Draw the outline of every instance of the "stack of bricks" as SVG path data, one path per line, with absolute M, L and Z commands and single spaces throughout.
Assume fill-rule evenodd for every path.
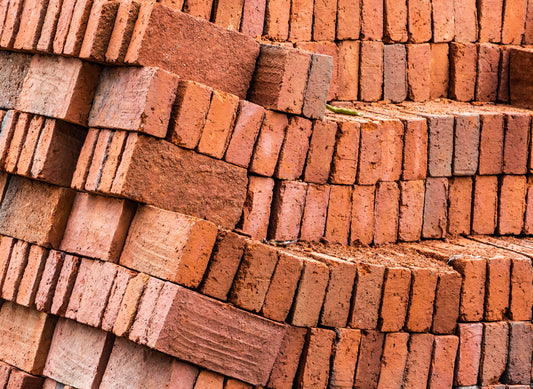
M 533 187 L 530 176 L 533 166 L 531 79 L 524 66 L 533 63 L 533 52 L 521 47 L 533 42 L 533 11 L 526 1 L 388 0 L 201 0 L 143 1 L 133 0 L 5 0 L 0 5 L 0 387 L 12 389 L 159 388 L 207 389 L 288 388 L 529 388 L 533 380 L 533 239 Z M 359 111 L 361 116 L 326 113 L 325 103 Z

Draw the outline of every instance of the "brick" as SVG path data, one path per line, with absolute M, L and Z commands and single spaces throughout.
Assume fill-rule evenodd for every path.
M 330 192 L 327 217 L 324 238 L 327 241 L 333 243 L 348 244 L 350 235 L 350 226 L 352 218 L 351 217 L 351 212 L 352 194 L 351 187 L 347 186 L 333 185 L 330 188 Z
M 21 151 L 27 135 L 28 129 L 32 116 L 24 113 L 20 113 L 16 122 L 12 139 L 8 149 L 4 168 L 6 172 L 13 173 L 16 171 L 16 167 L 19 157 Z
M 478 171 L 480 175 L 492 175 L 501 174 L 503 171 L 503 156 L 504 134 L 504 120 L 502 115 L 481 114 L 480 117 L 481 124 L 480 135 L 479 158 L 479 166 Z
M 363 101 L 376 101 L 380 100 L 382 96 L 383 78 L 383 54 L 384 46 L 382 42 L 366 41 L 362 41 L 360 48 L 359 83 L 359 99 Z M 371 0 L 363 0 L 363 4 L 370 1 Z M 363 16 L 364 14 L 364 4 L 363 6 Z
M 476 101 L 496 101 L 498 89 L 499 75 L 500 50 L 498 46 L 489 44 L 480 44 L 478 52 L 478 76 L 476 84 Z
M 357 263 L 357 274 L 354 288 L 352 309 L 348 325 L 353 328 L 370 329 L 376 329 L 378 322 L 378 312 L 381 300 L 385 269 L 384 266 L 361 263 Z
M 126 131 L 115 131 L 111 133 L 112 136 L 108 143 L 103 161 L 98 161 L 98 167 L 97 169 L 99 173 L 96 178 L 97 179 L 90 182 L 86 182 L 85 186 L 86 190 L 97 190 L 104 193 L 109 193 L 111 189 L 118 167 L 120 163 L 121 155 L 124 149 L 127 140 L 128 134 Z M 90 185 L 97 185 L 97 188 L 92 189 L 88 187 Z M 90 166 L 94 168 L 94 163 Z M 99 177 L 99 181 L 96 183 Z M 93 160 L 95 159 L 93 155 Z
M 405 180 L 417 180 L 424 179 L 426 175 L 428 155 L 428 128 L 425 120 L 411 118 L 408 120 L 404 121 L 405 130 L 404 135 L 403 167 L 402 178 Z
M 187 13 L 202 19 L 210 20 L 210 16 L 212 11 L 212 7 L 214 2 L 213 0 L 185 0 L 183 6 L 183 12 Z
M 239 33 L 221 28 L 188 14 L 174 11 L 162 5 L 155 4 L 140 10 L 139 17 L 144 16 L 147 23 L 137 23 L 125 59 L 127 63 L 145 66 L 162 66 L 168 71 L 179 75 L 184 79 L 200 82 L 219 90 L 236 95 L 240 98 L 244 98 L 254 71 L 255 61 L 259 52 L 259 44 L 252 38 Z M 194 37 L 187 31 L 197 31 Z M 205 45 L 211 41 L 213 46 Z M 172 50 L 179 46 L 181 50 Z
M 478 58 L 476 45 L 473 44 L 453 43 L 450 46 L 450 98 L 461 101 L 469 101 L 474 100 L 477 62 Z
M 179 288 L 176 284 L 167 283 L 154 277 L 150 277 L 146 284 L 139 302 L 134 320 L 130 328 L 128 335 L 128 339 L 136 343 L 146 345 L 151 344 L 149 340 L 151 334 L 150 319 L 160 313 L 154 309 L 159 302 L 159 298 L 165 285 L 171 286 L 169 289 L 171 298 L 168 302 L 169 305 L 172 301 L 172 299 L 175 295 L 175 291 Z M 157 320 L 158 322 L 160 318 L 155 318 L 151 321 Z
M 452 334 L 455 328 L 457 320 L 459 316 L 462 280 L 461 276 L 457 273 L 453 272 L 445 272 L 439 274 L 435 298 L 435 305 L 433 317 L 432 332 L 439 334 Z
M 254 387 L 250 385 L 241 381 L 236 380 L 229 378 L 225 381 L 224 389 L 250 389 Z
M 265 239 L 267 235 L 270 218 L 272 201 L 274 188 L 274 180 L 264 177 L 254 176 L 250 175 L 249 179 L 247 196 L 243 207 L 242 224 L 241 229 L 253 238 L 259 240 Z
M 500 68 L 499 73 L 499 77 L 500 81 L 498 91 L 498 100 L 504 102 L 510 102 L 510 88 L 511 80 L 510 82 L 511 75 L 516 74 L 511 71 L 510 57 L 511 57 L 512 46 L 500 46 L 501 53 Z
M 290 117 L 282 147 L 281 148 L 278 161 L 275 172 L 275 177 L 282 179 L 294 179 L 299 178 L 303 171 L 307 152 L 309 145 L 309 139 L 312 133 L 312 121 L 297 116 Z
M 333 347 L 333 343 L 335 339 L 335 332 L 330 330 L 313 328 L 308 331 L 306 344 L 302 356 L 302 362 L 295 380 L 295 388 L 316 387 L 326 387 L 328 382 L 330 366 L 329 358 Z
M 59 252 L 51 250 L 48 256 L 35 299 L 35 306 L 39 311 L 50 312 L 51 309 L 57 282 L 59 278 L 65 255 Z
M 408 21 L 409 41 L 413 43 L 421 43 L 430 41 L 432 37 L 432 8 L 430 4 L 421 0 L 407 0 L 408 12 Z
M 533 10 L 531 7 L 531 3 L 528 2 L 527 10 L 526 14 L 525 27 L 523 41 L 524 44 L 527 45 L 531 44 L 533 40 L 532 38 L 533 34 Z
M 27 264 L 30 245 L 26 242 L 22 241 L 17 241 L 14 245 L 12 250 L 8 267 L 2 288 L 2 298 L 9 301 L 15 301 L 19 287 L 22 278 Z
M 3 361 L 9 364 L 32 374 L 42 374 L 52 335 L 54 328 L 55 321 L 53 317 L 45 313 L 41 312 L 9 302 L 4 302 L 0 310 L 0 356 Z
M 275 0 L 277 1 L 267 2 L 266 9 L 264 26 L 263 31 L 263 35 L 272 40 L 285 41 L 287 40 L 289 32 L 290 6 L 290 1 L 286 0 Z
M 526 183 L 526 178 L 523 176 L 512 176 L 506 175 L 501 178 L 499 197 L 499 209 L 497 233 L 502 235 L 507 234 L 520 234 L 522 230 L 525 211 Z
M 431 48 L 430 53 L 431 57 L 430 64 L 430 98 L 433 99 L 448 96 L 449 84 L 449 79 L 450 75 L 449 70 L 449 44 L 440 43 L 438 44 L 431 44 Z
M 118 266 L 117 271 L 105 309 L 103 313 L 101 327 L 104 330 L 110 332 L 113 330 L 113 326 L 117 318 L 123 298 L 125 294 L 127 286 L 131 278 L 132 278 L 137 274 L 125 268 L 119 267 Z
M 136 1 L 128 1 L 126 2 L 120 2 L 116 15 L 115 21 L 109 40 L 105 54 L 106 61 L 111 62 L 123 62 L 128 46 L 130 42 L 134 27 L 139 12 L 140 4 Z
M 55 54 L 64 54 L 74 56 L 78 56 L 80 47 L 82 45 L 82 41 L 84 37 L 93 1 L 76 1 L 69 24 L 68 32 L 65 38 L 63 48 L 59 51 L 55 51 Z
M 240 27 L 242 15 L 243 10 L 244 0 L 235 0 L 231 2 L 223 2 L 215 1 L 213 10 L 214 16 L 213 14 L 214 23 L 220 26 L 229 30 L 238 31 Z
M 310 143 L 305 167 L 304 178 L 305 181 L 319 184 L 323 184 L 327 183 L 330 171 L 330 167 L 333 155 L 335 143 L 335 139 L 337 130 L 337 122 L 321 121 L 316 121 L 313 126 L 312 134 L 310 139 Z
M 363 388 L 373 389 L 377 388 L 381 365 L 381 359 L 384 345 L 385 333 L 374 331 L 363 331 L 360 344 L 359 355 L 355 377 L 354 388 L 362 389 Z
M 223 389 L 225 377 L 221 375 L 207 370 L 204 370 L 199 373 L 194 386 L 195 389 L 206 389 L 210 388 L 217 389 Z
M 225 154 L 224 160 L 242 167 L 247 168 L 250 163 L 254 147 L 256 141 L 266 112 L 264 108 L 246 101 L 239 102 L 239 113 L 236 119 L 235 126 Z
M 290 241 L 298 239 L 301 221 L 303 214 L 306 194 L 308 185 L 306 183 L 294 181 L 282 181 L 275 186 L 274 191 L 268 237 L 277 241 Z
M 438 282 L 438 274 L 430 269 L 418 268 L 411 268 L 411 286 L 410 299 L 405 327 L 409 332 L 428 332 L 432 324 L 437 282 Z
M 329 270 L 326 265 L 316 261 L 310 260 L 305 260 L 304 265 L 292 307 L 288 319 L 289 323 L 296 326 L 307 327 L 316 327 L 318 323 L 325 295 L 329 277 Z
M 389 100 L 394 103 L 398 103 L 407 99 L 407 93 L 408 89 L 407 82 L 407 56 L 406 45 L 398 44 L 384 45 L 384 78 L 383 95 L 384 99 Z M 398 2 L 390 0 L 394 6 Z
M 351 223 L 350 230 L 350 244 L 359 243 L 366 245 L 371 244 L 374 238 L 374 221 L 375 217 L 374 212 L 375 186 L 366 186 L 354 185 L 352 193 L 352 204 L 357 205 L 352 207 Z
M 398 223 L 398 240 L 407 242 L 412 241 L 416 241 L 420 239 L 422 230 L 423 214 L 425 187 L 424 189 L 424 181 L 400 181 L 400 197 Z
M 289 40 L 294 41 L 312 41 L 313 17 L 313 3 L 302 1 L 292 1 L 290 9 L 289 30 Z M 313 39 L 317 41 L 322 39 Z
M 375 204 L 375 208 L 374 243 L 378 244 L 395 242 L 397 240 L 398 228 L 400 191 L 397 184 L 394 182 L 383 182 L 378 184 L 376 191 Z
M 58 0 L 50 0 L 48 4 L 42 27 L 37 42 L 36 49 L 43 52 L 51 52 L 58 22 L 60 17 L 60 13 L 62 8 L 62 2 Z
M 75 192 L 68 189 L 53 187 L 47 184 L 16 177 L 11 177 L 0 211 L 0 232 L 6 235 L 13 236 L 31 243 L 38 244 L 45 247 L 58 247 L 63 233 Z
M 385 271 L 383 289 L 383 294 L 379 317 L 379 327 L 382 332 L 391 332 L 398 331 L 403 328 L 407 313 L 409 301 L 409 293 L 411 278 L 411 273 L 409 269 L 401 268 L 387 268 Z
M 31 171 L 35 150 L 40 137 L 42 128 L 45 122 L 45 118 L 41 116 L 33 116 L 29 122 L 26 136 L 23 144 L 20 149 L 20 153 L 16 162 L 16 173 L 25 176 L 29 176 Z
M 305 241 L 317 242 L 321 240 L 325 233 L 327 213 L 331 187 L 327 185 L 321 185 L 309 184 L 306 194 L 304 212 L 302 218 L 299 239 Z
M 198 154 L 190 150 L 185 150 L 160 139 L 130 133 L 110 193 L 166 209 L 206 219 L 226 228 L 234 228 L 241 214 L 246 192 L 246 171 L 242 168 Z M 156 170 L 161 174 L 153 174 Z
M 200 140 L 197 147 L 198 152 L 211 156 L 221 160 L 224 155 L 230 139 L 233 128 L 239 102 L 237 96 L 217 91 L 213 91 L 210 105 Z
M 144 206 L 139 208 L 132 222 L 120 259 L 120 264 L 168 280 L 194 288 L 200 284 L 204 273 L 216 238 L 217 228 L 213 224 L 193 217 L 148 206 Z
M 86 284 L 90 278 L 91 274 L 91 267 L 94 262 L 92 259 L 81 258 L 81 260 L 76 278 L 68 303 L 64 316 L 70 319 L 75 320 L 86 288 Z
M 480 321 L 483 317 L 485 293 L 486 273 L 486 259 L 475 256 L 473 257 L 454 257 L 450 264 L 463 276 L 463 282 L 461 292 L 460 315 L 460 320 L 465 321 Z
M 359 84 L 359 76 L 360 46 L 360 42 L 356 41 L 342 41 L 338 43 L 338 73 L 337 84 L 338 88 L 337 93 L 337 98 L 340 100 L 355 100 L 358 98 Z
M 86 190 L 95 191 L 100 183 L 103 169 L 103 165 L 107 159 L 107 152 L 115 133 L 110 130 L 105 129 L 100 131 L 95 145 L 93 154 L 91 158 L 91 163 L 88 169 L 84 187 Z
M 242 16 L 240 31 L 244 34 L 248 35 L 252 37 L 256 37 L 262 35 L 265 18 L 266 6 L 267 1 L 261 0 L 257 0 L 253 1 L 245 1 L 243 9 Z
M 455 34 L 454 40 L 457 42 L 474 42 L 477 38 L 477 9 L 475 0 L 470 0 L 466 1 L 454 1 L 453 8 L 454 6 Z
M 336 36 L 337 2 L 333 3 L 322 0 L 314 2 L 313 19 L 313 41 L 334 41 Z
M 114 25 L 120 1 L 111 2 L 103 1 L 94 1 L 87 22 L 85 32 L 82 43 L 77 42 L 79 46 L 79 57 L 99 61 L 105 61 L 105 56 Z
M 376 122 L 365 122 L 361 124 L 358 174 L 356 183 L 360 185 L 373 185 L 382 177 L 382 164 L 383 156 L 381 146 L 383 135 L 382 127 Z
M 384 6 L 383 1 L 367 0 L 361 0 L 361 29 L 360 36 L 362 40 L 378 41 L 382 39 L 384 28 Z
M 428 388 L 433 389 L 447 387 L 452 387 L 453 383 L 456 353 L 458 346 L 458 337 L 449 335 L 447 336 L 435 336 L 433 354 L 431 364 L 431 370 L 428 384 Z
M 533 280 L 533 271 L 530 261 L 524 258 L 513 258 L 511 266 L 511 277 L 510 304 L 508 313 L 510 318 L 513 320 L 531 320 L 531 308 L 533 305 L 533 288 L 532 284 Z
M 434 336 L 430 334 L 422 333 L 420 334 L 411 334 L 408 345 L 408 354 L 403 386 L 406 389 L 423 389 L 427 387 L 429 373 L 431 362 L 433 346 Z
M 386 0 L 384 2 L 385 19 L 384 22 L 384 39 L 388 42 L 407 42 L 408 38 L 407 28 L 408 18 L 408 11 L 407 0 L 400 1 Z
M 439 43 L 442 42 L 448 42 L 454 39 L 455 31 L 455 21 L 454 6 L 445 0 L 436 0 L 432 2 L 433 34 L 433 42 Z
M 511 262 L 509 258 L 502 256 L 496 256 L 487 260 L 487 274 L 485 302 L 485 312 L 484 319 L 487 321 L 496 321 L 503 320 L 505 313 L 509 310 L 510 288 L 510 272 Z
M 77 124 L 86 125 L 92 101 L 98 81 L 99 69 L 97 65 L 71 58 L 55 57 L 39 55 L 34 55 L 32 59 L 28 73 L 24 82 L 22 91 L 19 98 L 17 109 L 23 111 L 63 120 Z
M 474 202 L 472 212 L 472 232 L 478 234 L 490 234 L 494 233 L 496 226 L 498 191 L 498 178 L 495 176 L 476 176 L 474 183 Z
M 14 136 L 14 134 L 18 120 L 19 112 L 15 111 L 9 111 L 6 113 L 2 113 L 2 120 L 0 136 L 0 167 L 4 165 L 8 155 L 11 141 Z
M 12 109 L 16 107 L 19 100 L 19 96 L 23 89 L 24 81 L 28 73 L 32 59 L 32 55 L 6 51 L 2 51 L 0 55 L 0 63 L 3 69 L 0 80 L 0 95 L 2 98 L 1 108 Z
M 531 184 L 528 182 L 526 190 L 526 206 L 523 232 L 527 235 L 531 235 L 533 231 L 533 190 Z
M 426 181 L 426 188 L 424 204 L 424 210 L 422 236 L 425 238 L 441 238 L 446 235 L 448 219 L 447 208 L 448 186 L 448 180 L 444 178 L 428 178 Z
M 525 31 L 525 24 L 527 8 L 527 1 L 521 0 L 513 0 L 506 3 L 503 8 L 503 20 L 501 32 L 501 44 L 520 44 L 522 41 L 523 35 Z
M 381 362 L 381 369 L 378 383 L 378 387 L 401 387 L 403 383 L 403 376 L 407 361 L 409 333 L 386 333 Z
M 290 387 L 293 383 L 299 364 L 300 357 L 306 340 L 307 329 L 292 326 L 288 326 L 280 347 L 279 353 L 273 366 L 267 386 L 272 388 L 279 387 Z
M 12 251 L 14 245 L 16 240 L 10 237 L 4 236 L 0 236 L 0 288 L 2 287 L 6 277 Z
M 304 106 L 302 112 L 303 116 L 311 118 L 322 118 L 324 115 L 324 106 L 321 102 L 330 101 L 336 99 L 339 86 L 338 84 L 339 62 L 340 59 L 339 54 L 340 50 L 336 43 L 332 41 L 325 41 L 321 42 L 295 42 L 295 48 L 310 52 L 315 55 L 311 57 L 311 66 L 307 84 L 306 95 L 304 99 Z M 329 93 L 327 90 L 329 84 Z M 316 66 L 314 70 L 312 66 Z M 312 106 L 314 111 L 310 109 Z M 327 58 L 328 56 L 333 58 Z M 313 113 L 313 115 L 308 114 Z
M 503 2 L 492 0 L 483 0 L 478 3 L 479 27 L 479 42 L 488 42 L 499 43 L 501 40 L 501 33 L 503 9 Z
M 43 248 L 35 245 L 29 248 L 26 266 L 18 288 L 16 299 L 17 304 L 29 307 L 34 307 L 35 298 L 44 269 L 49 251 Z
M 46 0 L 34 0 L 32 1 L 24 2 L 20 18 L 20 25 L 25 26 L 23 29 L 18 30 L 13 46 L 13 48 L 18 49 L 31 50 L 35 49 L 41 32 L 49 2 Z
M 531 117 L 526 114 L 511 114 L 506 116 L 505 137 L 503 163 L 503 170 L 504 174 L 525 174 L 527 170 L 528 147 Z
M 453 173 L 456 176 L 469 176 L 474 175 L 477 171 L 478 165 L 480 134 L 480 121 L 478 115 L 467 115 L 461 114 L 455 117 L 454 148 Z
M 361 21 L 360 8 L 360 0 L 337 0 L 337 29 L 336 34 L 337 40 L 341 41 L 359 38 Z
M 283 142 L 286 128 L 288 125 L 288 119 L 286 115 L 272 111 L 267 111 L 255 146 L 250 165 L 250 172 L 269 177 L 273 175 L 275 170 L 278 158 Z
M 509 384 L 518 384 L 529 385 L 531 378 L 531 366 L 533 346 L 532 338 L 533 330 L 532 324 L 527 322 L 509 322 L 509 350 L 506 370 L 502 381 Z
M 471 217 L 472 191 L 473 183 L 471 177 L 453 177 L 449 182 L 448 207 L 448 232 L 452 235 L 459 235 L 464 234 L 468 235 L 470 233 Z
M 455 381 L 455 385 L 460 386 L 464 386 L 475 385 L 478 381 L 479 362 L 481 357 L 481 347 L 483 332 L 483 325 L 480 323 L 470 323 L 468 324 L 458 324 L 458 330 L 459 344 L 456 364 Z
M 431 177 L 444 177 L 452 175 L 453 136 L 453 131 L 454 121 L 452 116 L 444 116 L 432 115 L 428 117 L 428 127 L 429 131 L 428 138 L 429 145 L 428 150 L 428 172 Z
M 297 256 L 279 251 L 277 264 L 271 279 L 270 283 L 261 311 L 262 316 L 277 321 L 283 322 L 289 313 L 300 277 L 301 272 L 303 268 L 303 259 Z
M 334 153 L 333 153 L 331 169 L 329 181 L 334 184 L 341 184 L 350 185 L 354 184 L 357 172 L 359 153 L 360 123 L 346 121 L 338 124 Z
M 82 325 L 66 319 L 60 319 L 55 329 L 50 348 L 50 352 L 44 370 L 45 375 L 65 384 L 78 387 L 97 387 L 100 383 L 111 349 L 113 339 L 112 335 L 100 330 Z
M 113 327 L 112 332 L 118 336 L 127 336 L 135 318 L 140 300 L 143 292 L 150 277 L 140 272 L 139 274 L 131 278 L 128 283 L 115 320 L 114 323 L 110 323 Z
M 483 329 L 482 350 L 480 362 L 479 381 L 481 385 L 486 385 L 497 384 L 505 370 L 507 361 L 508 347 L 508 334 L 509 330 L 508 323 L 504 321 L 503 322 L 487 323 L 483 323 Z
M 29 389 L 33 388 L 42 387 L 44 379 L 43 377 L 33 376 L 23 371 L 19 370 L 13 369 L 9 377 L 9 381 L 5 389 Z
M 361 332 L 357 330 L 341 328 L 336 328 L 336 340 L 334 344 L 332 357 L 331 370 L 329 382 L 329 386 L 333 388 L 352 387 L 354 379 L 356 365 L 361 337 Z
M 64 255 L 63 262 L 57 279 L 57 283 L 53 292 L 53 299 L 51 302 L 50 312 L 56 315 L 63 316 L 66 312 L 69 300 L 75 284 L 77 274 L 80 264 L 80 259 L 71 255 Z
M 21 16 L 23 8 L 23 1 L 19 0 L 14 1 L 10 1 L 6 12 L 6 16 L 3 24 L 2 33 L 0 40 L 0 45 L 5 48 L 12 48 L 18 31 L 20 26 Z
M 72 188 L 77 190 L 84 189 L 87 177 L 91 166 L 94 153 L 101 131 L 97 129 L 90 129 L 88 132 L 85 140 L 80 151 L 77 163 L 72 177 L 71 186 Z

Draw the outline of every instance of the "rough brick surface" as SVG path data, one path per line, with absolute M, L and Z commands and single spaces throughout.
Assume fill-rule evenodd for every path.
M 377 328 L 382 291 L 384 280 L 385 267 L 380 265 L 357 263 L 357 275 L 354 287 L 353 302 L 351 314 L 349 322 L 349 326 L 353 328 L 367 329 L 369 330 Z
M 329 355 L 331 354 L 334 340 L 336 335 L 334 331 L 323 329 L 313 328 L 309 330 L 307 337 L 306 346 L 302 354 L 302 363 L 298 372 L 295 382 L 297 388 L 314 387 L 325 387 L 328 381 L 330 368 Z
M 455 380 L 455 384 L 459 386 L 466 386 L 477 384 L 478 378 L 479 363 L 481 356 L 481 347 L 483 332 L 483 325 L 480 323 L 471 323 L 467 324 L 458 324 L 458 330 L 459 344 L 456 365 Z
M 333 360 L 331 366 L 331 370 L 329 384 L 332 388 L 351 387 L 353 386 L 355 372 L 361 336 L 361 332 L 358 330 L 339 328 L 336 331 L 336 340 L 334 344 L 334 349 Z
M 381 361 L 381 369 L 379 378 L 378 387 L 400 387 L 403 382 L 403 374 L 405 370 L 407 360 L 409 333 L 389 333 L 386 334 Z

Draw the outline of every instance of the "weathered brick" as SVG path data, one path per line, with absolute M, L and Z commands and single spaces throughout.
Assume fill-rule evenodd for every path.
M 511 270 L 511 280 L 510 303 L 508 314 L 512 320 L 530 320 L 532 316 L 531 315 L 533 303 L 533 269 L 530 260 L 522 257 L 517 257 L 512 259 Z
M 426 188 L 424 204 L 424 210 L 422 236 L 425 238 L 441 238 L 446 235 L 448 219 L 447 209 L 448 187 L 448 180 L 444 178 L 428 178 L 426 181 Z
M 278 158 L 283 142 L 286 128 L 288 124 L 288 119 L 286 115 L 272 111 L 267 111 L 255 146 L 250 166 L 250 172 L 269 177 L 273 175 L 275 170 Z
M 435 306 L 433 318 L 432 331 L 437 334 L 452 334 L 455 328 L 457 320 L 459 316 L 462 280 L 461 275 L 455 272 L 444 272 L 439 274 L 439 278 L 435 298 Z
M 453 5 L 454 11 L 455 32 L 455 36 L 454 40 L 457 42 L 474 42 L 477 38 L 477 30 L 478 26 L 477 21 L 477 13 L 476 0 L 467 0 L 465 1 L 454 1 Z
M 409 297 L 411 278 L 411 273 L 409 269 L 396 267 L 386 268 L 385 273 L 383 287 L 383 293 L 379 317 L 379 327 L 382 332 L 393 332 L 398 331 L 404 327 L 410 296 Z
M 360 123 L 346 121 L 338 124 L 338 127 L 329 180 L 332 184 L 354 185 L 357 172 L 359 153 Z
M 483 331 L 483 325 L 480 323 L 472 323 L 466 324 L 458 324 L 458 330 L 459 344 L 456 364 L 455 381 L 455 385 L 460 386 L 464 386 L 475 385 L 478 381 L 478 374 L 481 355 L 481 347 Z
M 394 103 L 398 103 L 406 100 L 408 91 L 407 76 L 407 56 L 406 45 L 398 44 L 384 45 L 384 83 L 383 98 L 389 100 Z M 393 5 L 400 4 L 397 1 L 392 0 L 390 1 Z
M 408 19 L 408 11 L 407 0 L 398 1 L 390 0 L 384 0 L 384 7 L 385 16 L 384 25 L 384 40 L 388 42 L 400 42 L 405 43 L 408 39 L 407 27 Z
M 27 263 L 21 280 L 19 286 L 16 300 L 17 304 L 29 307 L 34 307 L 35 298 L 44 269 L 48 255 L 48 250 L 36 245 L 32 245 L 29 250 L 28 255 Z
M 40 311 L 49 312 L 52 306 L 56 285 L 60 276 L 60 274 L 64 259 L 65 254 L 52 250 L 49 253 L 35 299 L 35 306 Z
M 526 186 L 526 176 L 516 176 L 506 175 L 501 178 L 499 192 L 499 203 L 498 222 L 497 233 L 502 235 L 509 234 L 520 234 L 522 230 L 525 212 Z
M 321 240 L 325 233 L 327 213 L 331 187 L 328 185 L 321 185 L 309 184 L 306 195 L 304 212 L 302 217 L 299 240 L 317 242 Z
M 374 186 L 368 186 L 354 185 L 352 193 L 352 204 L 357 205 L 352 207 L 351 223 L 350 230 L 350 238 L 349 242 L 352 246 L 355 243 L 359 243 L 367 245 L 371 244 L 374 238 L 374 203 L 376 187 Z
M 479 381 L 480 385 L 488 385 L 497 384 L 505 370 L 507 361 L 508 349 L 508 322 L 503 322 L 487 323 L 483 323 L 483 329 L 482 350 L 480 362 Z
M 250 175 L 248 178 L 248 189 L 245 202 L 243 206 L 242 223 L 241 227 L 242 231 L 248 234 L 254 239 L 261 240 L 266 239 L 267 235 L 271 212 L 271 208 L 274 188 L 274 180 L 270 178 Z
M 460 315 L 460 320 L 472 322 L 482 320 L 484 311 L 485 290 L 486 276 L 486 260 L 477 256 L 461 256 L 459 257 L 454 257 L 450 263 L 463 277 L 463 282 L 461 292 Z
M 290 387 L 293 383 L 299 364 L 300 358 L 306 339 L 307 329 L 293 326 L 288 326 L 286 330 L 277 356 L 271 372 L 267 387 L 277 388 L 278 387 Z
M 274 193 L 273 197 L 271 214 L 269 227 L 268 238 L 278 241 L 290 241 L 297 240 L 299 234 L 301 221 L 303 214 L 306 194 L 308 185 L 306 183 L 295 181 L 280 181 L 274 188 Z
M 395 387 L 393 386 L 400 387 L 403 383 L 403 376 L 407 361 L 409 333 L 389 333 L 385 335 L 385 339 L 381 361 L 381 369 L 378 383 L 378 387 Z
M 449 335 L 445 336 L 435 336 L 433 354 L 431 364 L 431 371 L 427 388 L 434 389 L 453 386 L 454 371 L 457 348 L 458 348 L 458 339 L 456 336 Z
M 474 99 L 477 67 L 477 48 L 475 44 L 461 43 L 452 43 L 450 46 L 450 98 L 461 101 L 470 101 Z
M 360 48 L 359 86 L 359 99 L 363 101 L 376 101 L 380 100 L 382 96 L 383 78 L 383 52 L 384 48 L 383 43 L 372 41 L 362 41 Z M 364 4 L 370 0 L 363 0 L 363 16 L 365 8 Z
M 478 2 L 479 28 L 479 42 L 488 42 L 499 43 L 501 40 L 501 33 L 503 9 L 503 2 L 492 0 L 482 0 Z
M 455 19 L 454 8 L 451 3 L 445 0 L 434 0 L 432 3 L 433 31 L 433 42 L 439 43 L 442 42 L 448 42 L 454 39 L 455 31 Z
M 309 140 L 312 133 L 312 122 L 304 118 L 297 116 L 290 116 L 284 139 L 280 152 L 275 172 L 275 177 L 277 178 L 290 180 L 299 178 L 303 172 L 307 151 L 309 147 Z
M 334 243 L 348 244 L 350 235 L 350 225 L 353 220 L 351 216 L 352 194 L 351 187 L 347 186 L 333 185 L 330 188 L 330 192 L 326 225 L 324 237 L 326 241 Z
M 363 331 L 360 346 L 357 367 L 355 377 L 354 388 L 362 389 L 364 388 L 373 389 L 377 388 L 381 365 L 380 361 L 382 356 L 385 334 L 381 332 L 373 331 Z
M 321 184 L 327 183 L 330 172 L 330 168 L 334 151 L 337 128 L 337 123 L 329 121 L 315 121 L 313 128 L 306 160 L 304 176 L 305 182 Z
M 32 59 L 32 55 L 6 51 L 2 51 L 0 54 L 0 63 L 3 70 L 0 79 L 0 96 L 2 96 L 1 108 L 6 109 L 14 109 L 17 105 L 21 93 L 23 89 L 24 81 L 28 73 Z
M 533 346 L 533 325 L 528 322 L 509 322 L 509 350 L 506 370 L 502 381 L 508 384 L 529 385 L 531 380 L 531 366 Z
M 422 230 L 424 200 L 425 190 L 424 181 L 418 180 L 420 181 L 400 181 L 400 197 L 398 223 L 398 241 L 416 241 L 420 239 Z
M 318 387 L 326 387 L 329 378 L 330 362 L 329 360 L 335 338 L 335 332 L 325 329 L 311 328 L 308 333 L 305 347 L 302 354 L 302 362 L 295 380 L 295 388 Z
M 498 89 L 499 75 L 500 50 L 497 45 L 487 44 L 480 44 L 478 51 L 478 73 L 476 85 L 476 101 L 496 101 Z
M 385 267 L 381 265 L 365 264 L 367 263 L 357 263 L 357 274 L 354 288 L 353 301 L 348 327 L 372 330 L 377 328 L 384 280 Z
M 384 6 L 383 1 L 369 0 L 362 0 L 360 5 L 361 13 L 361 31 L 360 35 L 361 39 L 365 40 L 378 41 L 382 39 L 384 28 Z
M 509 309 L 510 293 L 510 272 L 511 262 L 508 257 L 498 255 L 488 259 L 487 262 L 487 274 L 485 302 L 485 310 L 484 319 L 487 321 L 496 321 L 503 320 L 506 313 Z
M 411 334 L 408 345 L 408 356 L 407 360 L 403 386 L 406 389 L 423 389 L 427 387 L 429 373 L 431 362 L 433 347 L 434 336 L 431 334 L 422 333 L 420 334 Z

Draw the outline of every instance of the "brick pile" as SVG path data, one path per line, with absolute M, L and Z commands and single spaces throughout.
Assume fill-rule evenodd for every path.
M 0 387 L 12 389 L 159 388 L 208 389 L 285 388 L 443 388 L 526 389 L 533 383 L 533 187 L 532 84 L 528 66 L 533 64 L 533 11 L 526 1 L 362 0 L 165 0 L 161 2 L 129 0 L 0 0 Z M 325 103 L 359 111 L 361 116 L 326 113 Z

